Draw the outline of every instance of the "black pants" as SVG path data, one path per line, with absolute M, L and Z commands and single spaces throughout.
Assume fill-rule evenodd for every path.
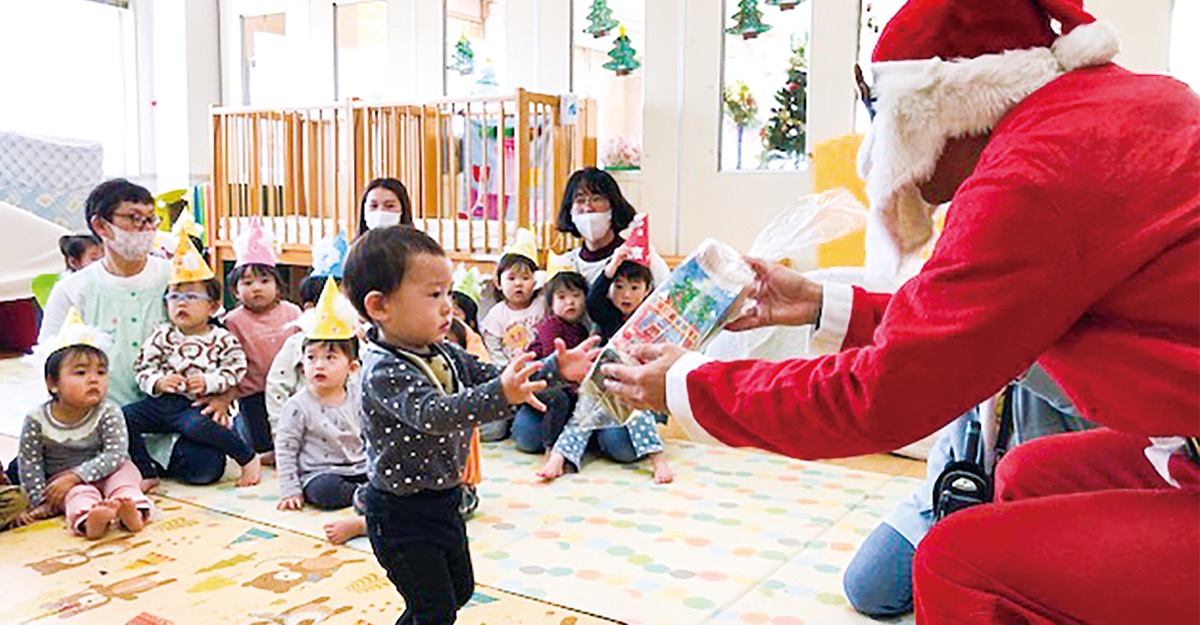
M 449 625 L 455 622 L 458 609 L 466 605 L 474 591 L 474 581 L 465 524 L 458 510 L 461 499 L 460 489 L 456 487 L 440 491 L 423 491 L 407 496 L 397 496 L 368 486 L 364 491 L 367 533 L 377 559 L 405 600 L 406 610 L 396 621 L 397 625 Z
M 322 473 L 312 478 L 303 488 L 304 499 L 309 503 L 322 510 L 336 510 L 352 506 L 354 493 L 358 486 L 367 481 L 367 475 L 341 475 L 330 473 Z
M 188 483 L 203 484 L 218 481 L 224 472 L 226 454 L 243 466 L 254 458 L 254 453 L 233 431 L 220 425 L 191 405 L 191 399 L 177 395 L 162 395 L 158 397 L 150 397 L 123 407 L 129 438 L 129 456 L 145 478 L 161 477 L 164 472 L 151 458 L 146 449 L 143 435 L 150 433 L 179 433 L 181 437 L 174 446 L 166 473 Z
M 255 452 L 260 454 L 273 450 L 273 438 L 265 404 L 265 393 L 260 392 L 238 399 L 239 413 L 238 429 L 242 436 Z

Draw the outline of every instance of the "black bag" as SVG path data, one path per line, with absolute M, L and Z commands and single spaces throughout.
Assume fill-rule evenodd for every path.
M 950 514 L 969 507 L 991 502 L 993 495 L 993 475 L 985 470 L 981 436 L 981 425 L 978 421 L 968 423 L 964 459 L 953 459 L 943 470 L 935 482 L 933 489 L 933 522 L 939 521 Z M 1012 385 L 1008 385 L 1004 393 L 996 446 L 996 464 L 1005 452 L 1012 433 Z

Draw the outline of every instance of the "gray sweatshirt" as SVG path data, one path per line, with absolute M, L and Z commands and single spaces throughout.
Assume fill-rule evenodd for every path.
M 375 488 L 397 495 L 409 495 L 422 490 L 443 490 L 459 486 L 469 446 L 471 428 L 488 422 L 511 418 L 517 407 L 507 404 L 499 380 L 501 368 L 481 362 L 457 346 L 447 343 L 431 345 L 428 354 L 417 354 L 395 346 L 382 344 L 373 329 L 363 359 L 362 404 L 370 465 L 369 480 Z M 542 368 L 535 377 L 557 385 L 564 384 L 558 375 L 556 358 L 542 360 Z
M 128 458 L 128 436 L 123 414 L 119 406 L 109 400 L 105 400 L 92 409 L 81 421 L 72 425 L 63 424 L 54 418 L 48 402 L 37 407 L 26 415 L 20 438 L 19 461 L 21 483 L 34 505 L 42 503 L 48 478 L 69 469 L 87 483 L 97 482 L 115 472 Z
M 274 435 L 277 471 L 281 497 L 302 496 L 303 488 L 311 479 L 322 473 L 333 473 L 339 475 L 364 475 L 367 471 L 367 459 L 363 433 L 358 385 L 350 384 L 345 402 L 335 406 L 321 404 L 307 388 L 302 388 L 285 403 Z

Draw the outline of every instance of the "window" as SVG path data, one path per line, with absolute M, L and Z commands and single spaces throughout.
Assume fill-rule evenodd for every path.
M 811 27 L 811 1 L 802 1 L 787 10 L 753 0 L 726 0 L 725 6 L 721 133 L 719 165 L 720 170 L 794 170 L 803 167 L 806 161 L 807 92 L 809 35 Z
M 336 3 L 334 10 L 335 98 L 340 99 L 352 97 L 374 101 L 382 101 L 386 96 L 388 57 L 388 41 L 387 37 L 388 19 L 386 0 L 373 0 L 357 3 Z
M 860 7 L 860 22 L 858 62 L 868 82 L 871 81 L 870 67 L 872 55 L 882 29 L 892 18 L 904 4 L 905 0 L 862 0 Z M 864 106 L 860 102 L 855 111 L 855 132 L 864 133 L 870 128 L 871 120 Z
M 0 2 L 0 78 L 0 84 L 6 85 L 5 97 L 0 97 L 0 130 L 99 142 L 103 147 L 103 169 L 106 176 L 138 174 L 137 89 L 134 44 L 134 19 L 130 10 L 100 3 L 75 0 L 40 0 L 36 2 Z
M 260 106 L 281 103 L 289 92 L 290 72 L 289 57 L 286 46 L 286 26 L 284 12 L 271 14 L 241 17 L 242 49 L 242 82 L 243 104 Z
M 506 56 L 506 43 L 504 38 L 505 0 L 445 0 L 445 15 L 444 94 L 453 97 L 462 97 L 480 95 L 493 95 L 512 92 L 505 80 L 504 63 Z
M 645 68 L 640 66 L 620 72 L 604 65 L 614 62 L 614 53 L 624 60 L 632 56 L 636 65 L 644 61 L 645 37 L 645 0 L 609 0 L 599 7 L 591 0 L 573 0 L 572 23 L 572 91 L 580 97 L 594 99 L 597 104 L 597 139 L 600 165 L 608 169 L 639 169 L 641 164 L 642 125 Z M 597 9 L 611 21 L 602 25 L 593 16 Z M 622 31 L 629 40 L 618 45 L 617 40 Z M 604 32 L 599 38 L 589 30 Z
M 1200 2 L 1177 1 L 1174 4 L 1171 24 L 1170 47 L 1168 64 L 1171 75 L 1180 80 L 1189 84 L 1193 90 L 1200 91 L 1200 41 L 1193 32 L 1200 21 Z

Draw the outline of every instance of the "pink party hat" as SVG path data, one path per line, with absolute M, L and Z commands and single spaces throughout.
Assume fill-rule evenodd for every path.
M 276 266 L 277 260 L 273 247 L 273 240 L 264 230 L 258 217 L 251 217 L 249 228 L 241 233 L 234 245 L 235 252 L 237 257 L 236 266 L 240 267 L 245 265 L 254 264 Z
M 630 251 L 629 260 L 646 267 L 650 267 L 650 245 L 648 233 L 648 216 L 643 214 L 635 217 L 633 225 L 628 237 L 624 244 Z

